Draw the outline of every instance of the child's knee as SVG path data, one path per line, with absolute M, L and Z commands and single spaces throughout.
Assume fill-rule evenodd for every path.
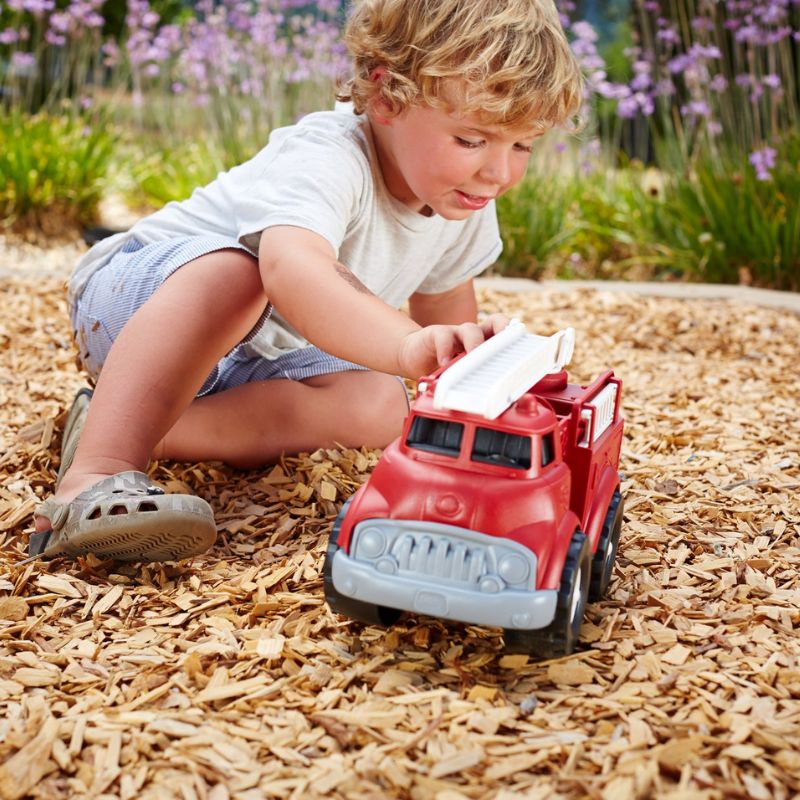
M 397 377 L 381 373 L 369 373 L 369 379 L 364 387 L 362 419 L 368 429 L 365 433 L 370 445 L 382 448 L 399 436 L 409 407 L 408 395 L 403 381 Z

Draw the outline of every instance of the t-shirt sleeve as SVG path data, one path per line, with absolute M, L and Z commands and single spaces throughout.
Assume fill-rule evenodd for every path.
M 348 148 L 346 144 L 316 131 L 295 132 L 276 144 L 272 144 L 253 159 L 230 173 L 233 194 L 238 240 L 257 254 L 261 234 L 266 228 L 282 225 L 301 227 L 317 233 L 328 241 L 337 255 L 348 228 L 358 217 L 367 168 L 360 161 L 355 148 Z M 248 169 L 245 180 L 237 180 L 236 170 Z
M 461 233 L 451 247 L 447 250 L 417 289 L 420 294 L 435 294 L 447 291 L 478 275 L 496 261 L 502 251 L 502 246 L 494 201 L 484 209 L 468 218 Z

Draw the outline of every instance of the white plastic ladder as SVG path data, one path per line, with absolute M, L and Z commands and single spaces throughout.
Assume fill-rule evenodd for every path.
M 496 418 L 528 390 L 549 373 L 559 371 L 570 362 L 574 347 L 575 333 L 573 328 L 564 329 L 549 337 L 528 334 L 524 325 L 518 321 L 512 321 L 504 330 L 489 339 L 444 371 L 437 380 L 433 401 L 435 408 L 463 411 L 480 415 L 488 419 Z

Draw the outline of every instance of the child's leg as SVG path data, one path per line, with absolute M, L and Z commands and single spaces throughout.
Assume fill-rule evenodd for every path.
M 383 447 L 398 436 L 408 408 L 405 390 L 399 380 L 393 376 L 367 371 L 351 371 L 318 376 L 305 381 L 273 380 L 248 383 L 194 400 L 155 450 L 154 457 L 189 461 L 220 460 L 244 468 L 252 468 L 276 460 L 282 452 L 292 453 L 337 445 Z
M 248 334 L 265 308 L 266 302 L 256 260 L 242 251 L 219 250 L 199 258 L 172 274 L 132 316 L 114 343 L 101 371 L 72 465 L 63 478 L 55 499 L 65 503 L 102 478 L 127 470 L 144 470 L 154 448 L 194 399 L 196 393 L 219 359 Z M 47 529 L 47 521 L 39 517 L 36 524 L 37 530 Z

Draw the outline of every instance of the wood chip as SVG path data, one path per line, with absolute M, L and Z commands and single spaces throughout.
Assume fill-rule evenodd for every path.
M 21 597 L 6 597 L 0 599 L 0 620 L 19 621 L 25 619 L 28 613 L 29 607 L 28 601 Z
M 5 800 L 17 800 L 27 795 L 30 791 L 54 765 L 49 759 L 59 726 L 55 718 L 48 716 L 41 729 L 35 737 L 7 760 L 0 768 L 0 799 Z
M 389 630 L 337 617 L 324 604 L 322 566 L 329 531 L 343 501 L 362 485 L 381 454 L 370 449 L 326 448 L 245 473 L 217 463 L 153 463 L 149 474 L 172 491 L 193 491 L 212 504 L 221 535 L 210 553 L 179 564 L 125 565 L 91 558 L 23 563 L 35 507 L 52 492 L 67 406 L 84 379 L 75 367 L 62 275 L 41 278 L 19 272 L 25 251 L 4 249 L 0 236 L 0 269 L 8 270 L 0 297 L 0 638 L 0 797 L 193 798 L 255 800 L 266 797 L 411 798 L 426 800 L 536 799 L 631 798 L 791 800 L 800 795 L 800 638 L 800 491 L 797 353 L 800 349 L 800 316 L 721 301 L 660 299 L 592 291 L 480 294 L 481 309 L 518 317 L 544 335 L 572 324 L 578 331 L 571 378 L 583 384 L 610 367 L 622 378 L 626 430 L 622 458 L 625 523 L 608 597 L 589 605 L 577 654 L 553 661 L 503 652 L 501 630 L 407 615 Z M 29 253 L 29 265 L 60 257 L 65 272 L 80 248 Z
M 595 677 L 595 672 L 590 666 L 581 661 L 575 660 L 571 660 L 564 662 L 559 662 L 550 664 L 547 669 L 547 677 L 554 683 L 564 685 L 579 685 L 592 683 Z

